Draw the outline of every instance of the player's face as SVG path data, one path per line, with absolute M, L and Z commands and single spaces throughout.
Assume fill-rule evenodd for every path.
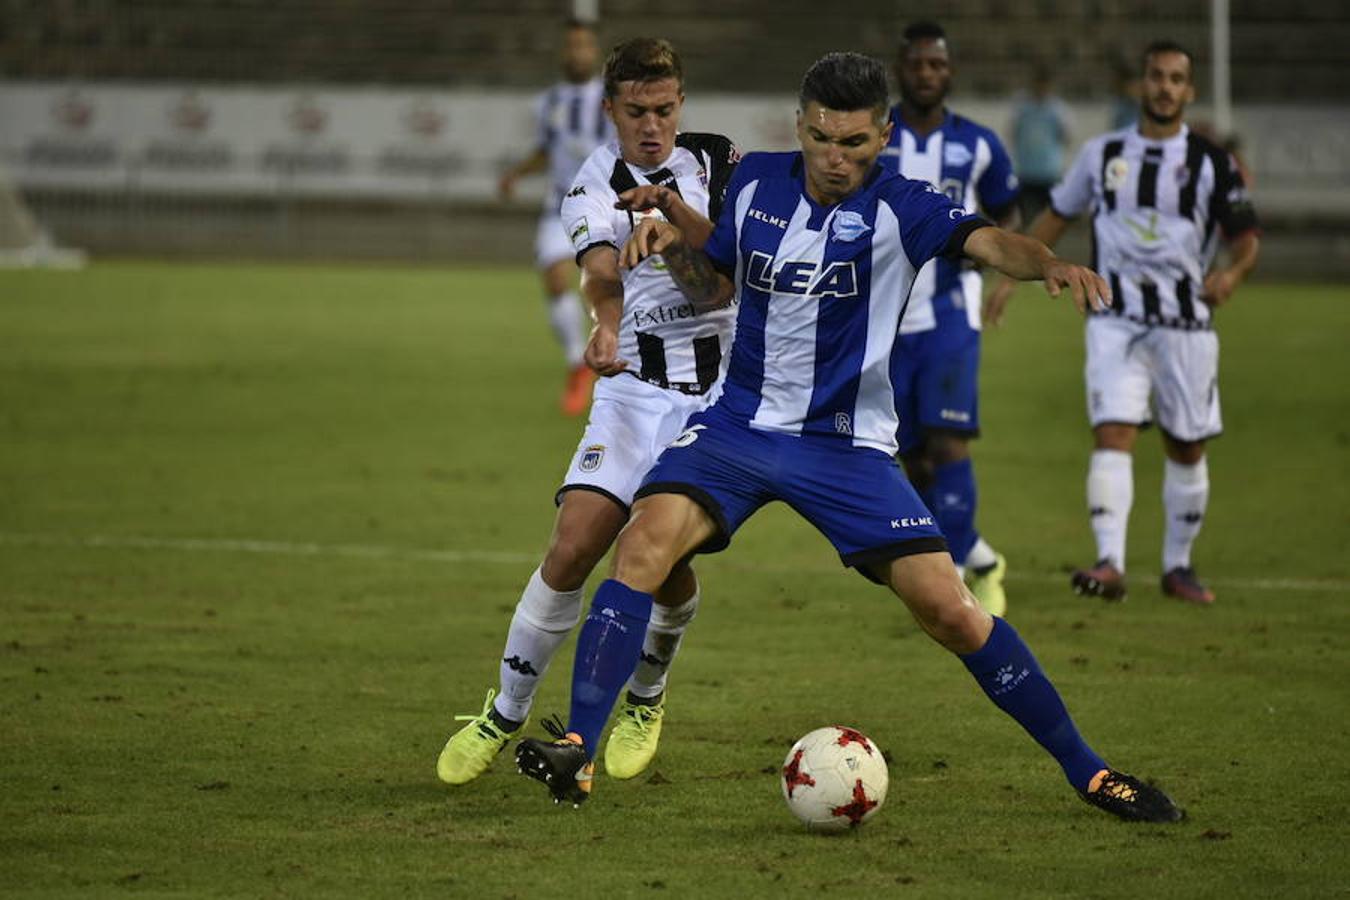
M 1191 81 L 1190 63 L 1186 54 L 1175 52 L 1164 52 L 1150 55 L 1146 61 L 1142 92 L 1142 108 L 1147 117 L 1158 124 L 1167 125 L 1179 120 L 1188 104 L 1194 99 L 1194 87 Z
M 591 78 L 595 70 L 599 54 L 595 34 L 587 28 L 574 27 L 567 29 L 561 53 L 561 66 L 566 80 L 576 83 L 585 82 Z
M 881 122 L 876 111 L 869 109 L 842 111 L 828 109 L 811 100 L 798 114 L 798 134 L 806 170 L 808 193 L 818 202 L 830 204 L 838 202 L 855 192 L 861 187 L 889 138 L 891 129 L 890 122 Z
M 672 78 L 648 82 L 632 81 L 620 82 L 617 95 L 604 101 L 605 109 L 614 123 L 623 158 L 628 162 L 644 168 L 652 168 L 664 162 L 672 153 L 684 97 L 678 81 Z
M 896 69 L 903 100 L 917 109 L 925 112 L 941 105 L 950 89 L 951 75 L 950 63 L 946 42 L 940 39 L 920 39 L 908 45 L 903 52 Z

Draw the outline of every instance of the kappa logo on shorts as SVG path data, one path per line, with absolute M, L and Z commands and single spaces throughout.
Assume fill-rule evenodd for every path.
M 604 454 L 606 449 L 604 445 L 592 445 L 585 448 L 579 463 L 579 469 L 583 472 L 589 473 L 598 470 L 603 460 Z

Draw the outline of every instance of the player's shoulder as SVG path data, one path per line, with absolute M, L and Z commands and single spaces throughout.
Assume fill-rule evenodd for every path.
M 951 113 L 948 129 L 951 134 L 965 140 L 973 141 L 982 139 L 991 146 L 1002 147 L 1002 141 L 993 129 L 966 116 L 956 113 Z
M 579 168 L 574 180 L 574 185 L 580 185 L 609 188 L 615 166 L 619 163 L 618 143 L 612 140 L 603 143 L 590 153 Z
M 681 132 L 676 135 L 675 142 L 676 146 L 697 153 L 705 153 L 711 158 L 719 162 L 727 161 L 728 156 L 735 150 L 735 144 L 731 139 L 722 134 L 701 132 Z
M 893 206 L 924 201 L 931 198 L 945 198 L 944 194 L 937 188 L 926 180 L 909 178 L 897 172 L 888 169 L 878 177 L 866 188 L 880 200 Z
M 1231 155 L 1229 150 L 1207 135 L 1198 132 L 1194 129 L 1188 127 L 1186 131 L 1186 139 L 1188 149 L 1192 148 L 1212 160 L 1216 166 L 1227 163 L 1228 159 Z
M 801 156 L 799 151 L 772 152 L 767 151 L 756 151 L 743 155 L 738 166 L 737 174 L 741 181 L 781 179 L 786 180 L 796 178 L 800 170 Z

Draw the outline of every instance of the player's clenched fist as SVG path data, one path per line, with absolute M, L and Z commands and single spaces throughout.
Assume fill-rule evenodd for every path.
M 618 335 L 614 328 L 601 324 L 596 324 L 593 328 L 584 352 L 584 362 L 599 375 L 607 377 L 619 374 L 627 368 L 627 362 L 618 358 Z
M 683 243 L 684 237 L 680 229 L 666 221 L 654 218 L 646 218 L 640 221 L 625 245 L 620 259 L 621 265 L 627 268 L 634 268 L 644 259 L 650 256 L 660 254 L 673 245 Z

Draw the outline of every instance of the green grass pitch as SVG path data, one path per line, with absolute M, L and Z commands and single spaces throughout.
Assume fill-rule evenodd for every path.
M 509 613 L 550 532 L 553 491 L 581 427 L 555 412 L 562 371 L 529 270 L 212 266 L 116 263 L 76 273 L 0 273 L 0 894 L 23 896 L 702 897 L 706 896 L 1103 897 L 1343 896 L 1350 691 L 1350 577 L 1347 479 L 1350 289 L 1253 283 L 1220 316 L 1225 435 L 1211 447 L 1213 497 L 1196 564 L 1220 592 L 1213 609 L 1186 608 L 1158 594 L 1161 459 L 1156 435 L 1144 434 L 1137 457 L 1128 603 L 1111 607 L 1069 594 L 1065 570 L 1092 557 L 1082 492 L 1089 441 L 1081 385 L 1081 325 L 1070 311 L 1028 287 L 985 345 L 983 437 L 976 447 L 982 530 L 1011 560 L 1010 617 L 1036 650 L 1089 739 L 1117 766 L 1160 781 L 1191 813 L 1179 827 L 1127 827 L 1081 804 L 1045 755 L 979 693 L 958 662 L 925 639 L 897 601 L 841 568 L 824 540 L 779 505 L 753 519 L 725 554 L 699 561 L 705 601 L 674 670 L 658 778 L 600 782 L 585 809 L 556 808 L 504 758 L 479 782 L 452 791 L 435 780 L 434 760 L 457 715 L 476 712 L 494 678 Z M 839 840 L 803 834 L 782 805 L 774 772 L 796 736 L 831 721 L 859 726 L 892 754 L 890 801 L 871 825 Z M 535 715 L 566 708 L 570 642 L 546 679 Z

